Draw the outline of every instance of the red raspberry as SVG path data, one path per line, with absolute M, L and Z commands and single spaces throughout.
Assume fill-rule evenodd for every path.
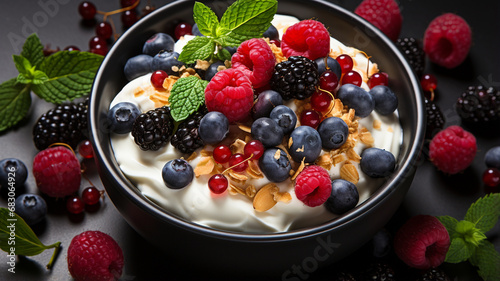
M 38 187 L 40 191 L 52 197 L 63 197 L 77 192 L 80 186 L 81 176 L 81 171 L 80 164 L 74 153 L 66 147 L 60 146 L 51 147 L 41 151 L 35 156 L 33 163 L 33 173 Z
M 450 245 L 450 237 L 444 225 L 435 217 L 428 215 L 418 215 L 409 219 L 397 232 L 394 238 L 394 249 L 399 258 L 411 267 L 419 269 L 426 269 L 439 266 L 444 261 Z
M 231 123 L 245 121 L 249 115 L 251 109 L 253 105 L 253 90 L 250 80 L 241 70 L 230 68 L 217 72 L 208 84 L 205 90 L 205 101 L 208 111 L 217 111 L 223 113 Z
M 328 172 L 323 168 L 316 165 L 312 165 L 307 167 L 297 176 L 295 186 L 295 192 L 298 199 L 302 201 L 306 205 L 312 207 L 318 206 L 324 203 L 329 197 L 331 193 L 332 187 L 332 183 Z
M 379 29 L 393 41 L 396 41 L 398 38 L 401 30 L 402 22 L 402 17 L 397 3 L 393 0 L 365 0 L 355 9 L 355 13 L 368 21 L 372 24 Z
M 312 60 L 314 60 L 318 58 L 327 56 L 330 51 L 330 36 L 328 31 L 323 24 L 315 20 L 303 20 L 287 28 L 282 38 L 281 47 L 283 53 L 285 57 L 296 56 L 302 56 Z
M 232 68 L 241 70 L 250 80 L 254 88 L 260 88 L 268 84 L 274 71 L 275 59 L 273 52 L 267 43 L 263 39 L 255 38 L 243 42 L 238 48 L 236 53 L 231 57 Z
M 472 162 L 475 156 L 477 150 L 476 139 L 472 134 L 464 130 L 459 126 L 453 125 L 441 131 L 434 136 L 429 145 L 429 157 L 432 163 L 440 170 L 449 174 L 455 174 L 466 169 Z
M 68 248 L 67 255 L 68 268 L 71 275 L 76 281 L 83 280 L 103 281 L 118 280 L 122 274 L 122 270 L 124 265 L 124 259 L 122 250 L 115 240 L 109 235 L 99 231 L 86 231 L 75 236 L 72 240 Z
M 447 68 L 454 68 L 463 62 L 467 56 L 472 41 L 471 30 L 466 21 L 458 15 L 450 13 L 447 13 L 437 17 L 432 21 L 431 21 L 424 34 L 424 51 L 432 62 Z

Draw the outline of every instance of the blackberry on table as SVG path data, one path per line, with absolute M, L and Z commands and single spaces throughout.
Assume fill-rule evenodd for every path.
M 425 55 L 424 51 L 422 47 L 422 43 L 418 39 L 411 37 L 405 37 L 397 39 L 396 45 L 402 53 L 418 77 L 422 76 L 423 72 L 425 68 Z
M 293 98 L 302 100 L 311 96 L 315 92 L 315 88 L 319 81 L 319 76 L 316 62 L 301 56 L 292 56 L 287 59 L 289 60 L 276 64 L 273 75 L 271 79 L 271 85 L 272 89 L 280 93 L 285 100 L 289 100 Z
M 197 111 L 191 115 L 181 123 L 179 125 L 176 132 L 172 136 L 171 140 L 171 144 L 177 149 L 183 153 L 189 154 L 193 152 L 204 145 L 203 141 L 200 137 L 198 133 L 198 129 L 202 118 L 208 111 L 204 105 Z
M 445 121 L 444 116 L 439 106 L 434 102 L 428 99 L 425 99 L 425 108 L 427 117 L 426 118 L 426 128 L 425 139 L 431 139 L 438 132 L 443 129 Z
M 456 110 L 463 121 L 473 124 L 480 124 L 496 122 L 500 121 L 500 92 L 491 86 L 487 88 L 481 85 L 479 86 L 469 86 L 467 90 L 461 94 L 456 103 Z
M 136 144 L 143 150 L 151 150 L 155 151 L 159 149 L 167 143 L 172 135 L 174 127 L 173 120 L 171 116 L 169 107 L 164 106 L 141 114 L 134 122 L 132 130 L 132 135 Z
M 393 268 L 391 266 L 384 262 L 376 262 L 371 264 L 370 264 L 367 269 L 364 273 L 364 280 L 377 281 L 392 281 L 397 280 L 395 277 L 395 272 Z
M 450 279 L 444 271 L 438 268 L 432 268 L 424 273 L 423 275 L 419 277 L 416 281 L 450 281 Z

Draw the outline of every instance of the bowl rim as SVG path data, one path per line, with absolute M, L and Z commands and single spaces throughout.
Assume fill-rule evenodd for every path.
M 320 235 L 367 214 L 372 209 L 387 198 L 416 166 L 416 160 L 423 145 L 425 128 L 424 115 L 425 117 L 424 104 L 418 80 L 404 57 L 390 39 L 382 32 L 366 20 L 350 11 L 333 3 L 322 0 L 308 0 L 316 5 L 324 5 L 333 11 L 352 18 L 357 22 L 368 32 L 381 39 L 392 51 L 406 71 L 413 89 L 417 112 L 416 129 L 416 134 L 408 149 L 407 160 L 402 163 L 394 174 L 371 196 L 352 210 L 332 220 L 317 226 L 283 232 L 267 232 L 263 233 L 241 232 L 212 228 L 189 221 L 167 211 L 142 194 L 129 182 L 123 181 L 126 176 L 118 174 L 119 167 L 113 168 L 112 155 L 102 157 L 104 153 L 97 136 L 101 135 L 93 124 L 98 124 L 96 112 L 96 96 L 103 73 L 104 66 L 109 63 L 120 43 L 125 39 L 127 35 L 135 32 L 147 24 L 148 19 L 171 9 L 177 5 L 196 2 L 192 0 L 179 0 L 167 4 L 157 9 L 148 15 L 142 20 L 130 27 L 114 44 L 105 57 L 95 77 L 91 92 L 89 103 L 89 110 L 90 138 L 95 150 L 96 160 L 100 166 L 106 167 L 106 171 L 120 187 L 119 191 L 137 206 L 161 221 L 166 221 L 186 230 L 210 237 L 236 241 L 259 242 L 284 241 L 293 240 L 300 238 Z M 104 137 L 110 137 L 106 133 Z

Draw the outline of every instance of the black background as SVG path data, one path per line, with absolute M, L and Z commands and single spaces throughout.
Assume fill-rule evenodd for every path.
M 196 265 L 176 259 L 176 253 L 157 252 L 154 247 L 142 239 L 121 217 L 111 202 L 107 199 L 95 210 L 87 210 L 83 216 L 69 216 L 60 202 L 49 202 L 49 214 L 45 223 L 34 229 L 43 243 L 48 244 L 61 240 L 63 248 L 52 271 L 45 270 L 45 266 L 52 254 L 51 249 L 35 257 L 20 257 L 16 264 L 16 274 L 9 273 L 6 254 L 0 254 L 0 280 L 70 280 L 66 262 L 66 250 L 73 236 L 87 230 L 99 230 L 110 234 L 122 247 L 125 257 L 125 265 L 121 280 L 222 280 L 222 276 L 211 276 L 210 272 L 196 273 Z M 423 38 L 424 31 L 432 19 L 446 12 L 453 12 L 463 17 L 470 24 L 473 34 L 473 40 L 469 55 L 465 62 L 451 71 L 427 62 L 426 72 L 434 74 L 438 78 L 437 101 L 446 118 L 445 126 L 462 124 L 454 109 L 454 104 L 459 95 L 470 85 L 500 86 L 500 23 L 497 18 L 500 14 L 500 1 L 405 0 L 399 2 L 403 20 L 401 37 Z M 52 48 L 74 45 L 87 51 L 88 41 L 94 34 L 94 28 L 82 24 L 76 8 L 81 1 L 69 0 L 44 0 L 36 1 L 19 0 L 15 1 L 3 1 L 0 10 L 0 82 L 18 76 L 12 60 L 12 54 L 19 54 L 26 35 L 36 32 L 44 44 L 50 44 Z M 418 214 L 447 215 L 462 219 L 469 205 L 489 191 L 482 185 L 481 176 L 485 168 L 484 155 L 489 148 L 500 145 L 500 128 L 491 128 L 489 133 L 479 132 L 472 128 L 464 127 L 476 135 L 478 143 L 478 152 L 472 165 L 460 175 L 448 176 L 437 171 L 432 164 L 423 157 L 410 190 L 404 202 L 386 228 L 393 233 L 411 216 Z M 34 96 L 29 114 L 18 126 L 0 135 L 0 159 L 14 157 L 23 160 L 31 171 L 33 157 L 37 152 L 32 142 L 32 127 L 40 115 L 54 106 Z M 370 262 L 369 246 L 364 247 L 338 264 L 327 267 L 307 275 L 308 280 L 328 280 L 336 269 L 359 271 L 365 267 L 362 263 Z M 470 280 L 481 280 L 477 275 L 474 268 L 467 263 L 455 264 L 444 264 L 440 267 L 455 281 Z M 418 271 L 409 270 L 391 255 L 388 260 L 396 270 L 400 280 L 413 280 Z M 85 160 L 86 174 L 98 188 L 102 188 L 92 161 Z M 100 11 L 119 9 L 119 0 L 94 2 Z M 500 224 L 486 234 L 500 252 Z M 360 0 L 339 0 L 334 2 L 351 11 L 359 4 Z M 25 185 L 25 191 L 38 192 L 31 173 Z M 171 1 L 150 0 L 157 8 Z M 119 16 L 112 16 L 119 32 L 121 25 Z M 182 270 L 177 267 L 178 263 L 186 265 L 192 270 Z M 6 198 L 0 198 L 0 206 L 6 206 Z M 142 1 L 138 9 L 145 6 L 148 1 Z M 334 35 L 335 27 L 329 27 L 330 32 Z M 89 185 L 83 179 L 82 188 Z

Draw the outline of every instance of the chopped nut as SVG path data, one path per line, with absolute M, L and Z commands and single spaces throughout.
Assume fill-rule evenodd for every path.
M 381 128 L 381 121 L 377 119 L 376 118 L 373 122 L 373 128 L 377 130 L 380 130 Z
M 243 174 L 237 173 L 233 171 L 229 171 L 228 174 L 229 177 L 233 180 L 240 183 L 243 183 L 248 180 L 248 176 L 247 176 Z
M 195 176 L 198 177 L 202 175 L 206 175 L 212 173 L 212 170 L 213 172 L 215 166 L 215 162 L 212 157 L 206 157 L 202 158 L 195 168 L 194 171 Z
M 369 146 L 373 146 L 374 142 L 374 138 L 373 137 L 369 131 L 363 131 L 365 132 L 361 132 L 359 136 L 361 142 Z
M 326 170 L 330 170 L 332 165 L 333 164 L 331 155 L 327 153 L 322 155 L 321 155 L 316 162 L 316 164 L 326 169 Z
M 239 153 L 243 153 L 244 152 L 244 148 L 246 144 L 246 142 L 241 139 L 237 138 L 230 146 L 231 150 L 233 154 Z
M 269 183 L 264 186 L 258 190 L 254 198 L 253 202 L 253 206 L 256 211 L 260 212 L 264 212 L 272 208 L 277 202 L 274 198 L 275 194 L 279 192 L 279 188 L 273 183 Z
M 238 127 L 239 129 L 247 133 L 251 133 L 251 127 L 245 125 L 239 124 Z
M 275 152 L 274 157 L 274 159 L 278 160 L 279 158 L 280 160 L 281 154 L 281 150 L 279 149 Z
M 246 196 L 250 198 L 253 198 L 255 196 L 257 191 L 256 190 L 255 186 L 251 185 L 249 185 L 245 190 Z
M 292 199 L 290 193 L 286 192 L 276 192 L 278 193 L 274 194 L 274 200 L 278 202 L 282 202 L 287 203 L 291 201 Z
M 197 59 L 196 62 L 195 69 L 206 70 L 207 70 L 210 65 L 211 65 L 209 61 Z
M 357 184 L 359 180 L 359 174 L 356 168 L 353 164 L 349 163 L 346 163 L 341 167 L 340 172 L 340 178 L 351 182 L 355 184 Z

